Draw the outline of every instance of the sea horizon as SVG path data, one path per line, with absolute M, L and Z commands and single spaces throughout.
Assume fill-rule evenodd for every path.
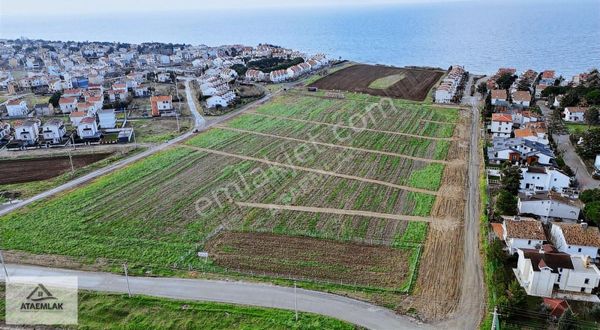
M 520 72 L 530 68 L 538 71 L 551 69 L 567 78 L 600 65 L 600 1 L 588 0 L 573 4 L 562 0 L 547 3 L 536 0 L 528 3 L 460 1 L 445 3 L 379 5 L 371 7 L 357 6 L 341 9 L 328 7 L 310 8 L 279 8 L 244 10 L 214 9 L 203 11 L 185 11 L 106 13 L 56 17 L 0 16 L 0 39 L 13 39 L 24 37 L 30 39 L 140 43 L 147 42 L 179 43 L 214 46 L 233 44 L 256 45 L 260 43 L 268 43 L 296 49 L 309 53 L 324 53 L 333 58 L 340 58 L 362 63 L 398 66 L 426 66 L 446 68 L 455 64 L 463 65 L 472 73 L 491 74 L 501 67 L 514 67 Z M 542 33 L 552 35 L 552 40 L 538 38 Z M 156 22 L 148 27 L 147 21 Z

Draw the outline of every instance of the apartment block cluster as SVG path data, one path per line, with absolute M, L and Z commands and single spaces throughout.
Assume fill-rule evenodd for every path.
M 598 228 L 579 221 L 584 204 L 578 199 L 579 191 L 573 187 L 575 180 L 557 167 L 555 152 L 550 144 L 546 123 L 539 109 L 533 108 L 533 102 L 542 95 L 535 91 L 556 81 L 554 71 L 545 71 L 539 74 L 532 70 L 522 71 L 508 90 L 500 89 L 496 80 L 505 74 L 516 75 L 516 69 L 502 68 L 487 81 L 493 110 L 490 123 L 487 128 L 491 142 L 487 147 L 488 177 L 498 177 L 502 175 L 497 166 L 502 163 L 518 167 L 521 174 L 517 204 L 518 216 L 512 217 L 502 216 L 502 223 L 491 224 L 495 233 L 506 245 L 506 249 L 509 254 L 518 256 L 517 268 L 513 270 L 517 280 L 529 295 L 552 298 L 600 302 L 598 296 L 592 293 L 600 286 L 600 271 L 598 267 L 600 248 L 600 233 Z
M 463 89 L 467 79 L 468 73 L 465 71 L 463 66 L 453 65 L 448 73 L 435 89 L 434 98 L 435 102 L 443 104 L 452 103 L 458 103 L 462 95 L 458 92 Z

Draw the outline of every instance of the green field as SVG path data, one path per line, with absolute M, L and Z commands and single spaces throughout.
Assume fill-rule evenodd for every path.
M 348 323 L 327 317 L 308 313 L 300 313 L 296 322 L 294 311 L 243 306 L 206 302 L 182 301 L 140 296 L 129 298 L 125 295 L 107 294 L 101 294 L 82 291 L 79 296 L 78 326 L 66 328 L 87 329 L 283 329 L 356 329 L 358 328 Z M 5 311 L 4 286 L 0 287 L 0 325 L 3 325 Z
M 370 84 L 368 88 L 377 89 L 386 89 L 392 86 L 398 82 L 405 78 L 405 74 L 396 74 L 377 79 Z
M 194 270 L 220 276 L 249 276 L 244 267 L 226 267 L 210 259 L 206 263 L 196 256 L 220 226 L 228 230 L 308 237 L 334 242 L 367 243 L 407 250 L 407 267 L 402 275 L 408 279 L 399 286 L 382 288 L 409 293 L 413 285 L 427 231 L 427 222 L 411 222 L 348 213 L 353 211 L 398 216 L 417 216 L 427 220 L 435 202 L 458 114 L 457 110 L 440 108 L 395 100 L 375 108 L 369 107 L 380 98 L 349 93 L 346 99 L 329 99 L 290 92 L 249 113 L 239 116 L 220 127 L 209 130 L 177 146 L 154 155 L 82 187 L 0 218 L 0 237 L 3 249 L 23 251 L 38 255 L 64 255 L 89 263 L 102 264 L 105 269 L 118 271 L 122 262 L 127 260 L 133 274 L 183 274 L 179 271 Z M 295 274 L 273 272 L 256 279 L 270 281 Z M 305 207 L 311 210 L 294 210 L 278 209 L 285 206 Z M 311 279 L 326 282 L 329 277 L 316 274 Z

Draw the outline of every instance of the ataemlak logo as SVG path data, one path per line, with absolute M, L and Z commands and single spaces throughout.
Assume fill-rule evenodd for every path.
M 6 288 L 6 323 L 18 325 L 58 325 L 77 324 L 78 318 L 78 279 L 74 276 L 32 276 L 20 277 L 12 276 L 7 283 Z

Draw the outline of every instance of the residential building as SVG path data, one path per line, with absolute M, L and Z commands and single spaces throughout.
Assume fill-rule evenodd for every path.
M 115 110 L 113 109 L 108 109 L 104 110 L 101 110 L 97 112 L 99 121 L 99 127 L 104 129 L 111 128 L 115 128 L 116 126 L 116 119 Z
M 572 255 L 579 255 L 588 256 L 596 260 L 600 255 L 600 233 L 598 228 L 589 226 L 587 223 L 569 223 L 553 222 L 550 232 L 550 238 L 554 246 L 560 251 Z
M 102 135 L 98 131 L 98 126 L 95 117 L 84 117 L 77 126 L 77 130 L 79 138 L 84 139 L 91 139 L 98 138 Z
M 266 75 L 264 72 L 256 70 L 250 69 L 246 71 L 245 76 L 247 80 L 254 81 L 264 81 L 266 77 Z
M 530 107 L 530 103 L 532 98 L 530 92 L 528 91 L 516 91 L 516 92 L 512 94 L 513 107 L 514 106 L 516 106 L 520 108 L 526 108 Z
M 439 85 L 436 89 L 434 97 L 436 103 L 451 103 L 455 96 L 458 88 L 463 79 L 465 71 L 463 67 L 458 65 L 453 65 L 447 76 L 441 81 Z
M 8 123 L 5 123 L 0 121 L 0 140 L 5 140 L 10 139 L 11 127 L 12 126 Z
M 521 138 L 507 138 L 495 137 L 492 141 L 492 145 L 488 147 L 488 158 L 491 163 L 499 164 L 506 161 L 513 163 L 519 163 L 547 165 L 553 165 L 556 163 L 554 153 L 549 145 L 545 145 L 541 143 L 536 142 Z
M 550 192 L 523 193 L 519 193 L 517 203 L 519 214 L 529 214 L 534 215 L 545 221 L 556 219 L 562 219 L 570 221 L 576 221 L 579 217 L 583 204 L 580 200 L 572 198 L 556 192 L 548 191 Z
M 508 100 L 507 91 L 502 89 L 495 89 L 491 90 L 491 104 L 495 106 L 508 106 Z
M 37 120 L 25 120 L 25 121 L 15 124 L 15 139 L 24 143 L 31 145 L 36 143 L 39 137 L 39 128 L 40 122 Z
M 548 136 L 545 129 L 537 129 L 529 127 L 520 129 L 516 129 L 513 131 L 515 138 L 520 138 L 545 145 L 549 145 L 549 141 Z
M 9 101 L 8 101 L 6 106 L 7 112 L 9 117 L 23 117 L 27 116 L 28 112 L 29 112 L 26 101 L 21 99 L 14 99 Z
M 34 107 L 34 112 L 35 116 L 49 116 L 53 114 L 54 112 L 54 108 L 52 104 L 48 103 L 44 103 L 42 104 L 36 104 Z
M 82 111 L 78 112 L 79 111 L 75 111 L 70 113 L 70 120 L 73 126 L 78 126 L 81 120 L 87 116 L 89 115 L 87 113 Z
M 77 105 L 78 101 L 77 98 L 73 97 L 64 97 L 64 96 L 59 99 L 59 107 L 62 113 L 70 113 L 77 110 Z
M 64 124 L 61 119 L 51 119 L 45 123 L 42 128 L 42 133 L 44 142 L 53 144 L 60 143 L 63 139 L 66 134 L 66 129 Z
M 540 77 L 539 84 L 540 84 L 548 86 L 552 86 L 554 85 L 556 81 L 555 72 L 554 70 L 546 70 L 542 72 Z
M 501 113 L 493 113 L 492 116 L 491 127 L 490 131 L 494 137 L 510 137 L 512 132 L 513 124 L 513 119 L 511 114 Z
M 166 95 L 168 96 L 152 96 L 150 100 L 152 116 L 157 117 L 155 116 L 160 116 L 161 112 L 169 111 L 173 109 L 172 100 L 172 96 L 170 95 Z
M 532 218 L 515 216 L 513 217 L 502 216 L 504 222 L 500 223 L 493 223 L 492 226 L 497 235 L 506 243 L 508 254 L 512 255 L 516 254 L 518 249 L 531 249 L 540 247 L 545 243 L 546 238 L 542 223 Z
M 591 295 L 592 290 L 599 286 L 600 280 L 600 270 L 584 256 L 574 256 L 561 252 L 556 251 L 551 245 L 546 245 L 541 249 L 526 249 L 518 250 L 518 259 L 517 268 L 513 269 L 519 283 L 525 290 L 527 294 L 533 296 L 558 298 L 563 297 L 568 297 L 575 300 L 583 300 L 595 302 L 600 302 L 598 296 Z M 560 290 L 554 290 L 555 286 Z
M 585 119 L 585 113 L 587 109 L 588 108 L 582 107 L 565 107 L 564 112 L 564 120 L 568 122 L 584 123 Z
M 553 190 L 559 192 L 563 192 L 563 189 L 571 187 L 571 178 L 561 171 L 557 169 L 549 167 L 544 167 L 530 166 L 528 167 L 521 167 L 521 173 L 522 177 L 520 181 L 520 192 L 531 191 L 529 192 L 548 191 Z

